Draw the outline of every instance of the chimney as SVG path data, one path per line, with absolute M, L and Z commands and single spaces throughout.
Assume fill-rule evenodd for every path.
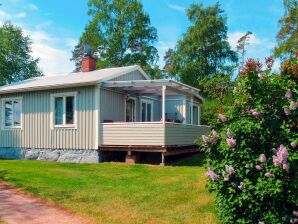
M 96 70 L 96 59 L 92 56 L 88 55 L 84 55 L 82 59 L 82 72 L 88 72 Z
M 96 59 L 97 58 L 93 57 L 93 52 L 91 46 L 89 44 L 85 44 L 84 47 L 84 55 L 82 59 L 82 72 L 88 72 L 96 70 Z

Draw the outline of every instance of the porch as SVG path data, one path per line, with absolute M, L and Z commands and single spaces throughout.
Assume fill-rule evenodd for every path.
M 113 108 L 109 108 L 108 112 L 101 114 L 99 129 L 99 146 L 102 152 L 127 152 L 126 161 L 134 163 L 137 159 L 139 153 L 160 153 L 161 157 L 161 164 L 164 164 L 166 155 L 167 156 L 198 152 L 199 150 L 194 141 L 209 130 L 209 126 L 200 125 L 200 106 L 204 100 L 199 94 L 199 90 L 194 88 L 172 80 L 136 80 L 134 81 L 110 81 L 101 83 L 102 93 L 106 94 L 99 99 L 106 105 L 114 100 L 106 95 L 110 92 L 117 93 L 117 105 Z M 120 106 L 120 110 L 117 116 L 113 116 L 113 111 L 118 111 Z

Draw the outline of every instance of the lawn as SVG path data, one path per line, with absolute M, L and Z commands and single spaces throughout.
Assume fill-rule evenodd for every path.
M 161 224 L 166 223 L 197 223 L 212 224 L 216 223 L 215 207 L 212 196 L 207 192 L 204 186 L 206 179 L 204 175 L 205 170 L 201 166 L 202 158 L 198 157 L 183 162 L 177 166 L 162 167 L 158 166 L 114 164 L 109 163 L 95 164 L 71 164 L 55 163 L 35 161 L 14 161 L 0 160 L 0 179 L 7 181 L 20 188 L 33 194 L 58 203 L 82 215 L 89 217 L 97 223 L 115 223 L 119 224 L 134 223 L 157 223 Z

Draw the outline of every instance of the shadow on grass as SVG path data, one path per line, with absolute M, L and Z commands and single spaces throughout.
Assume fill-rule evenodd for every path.
M 204 161 L 205 155 L 202 153 L 198 153 L 200 154 L 196 154 L 188 158 L 184 159 L 180 161 L 175 164 L 172 165 L 174 166 L 193 166 L 202 167 L 204 163 Z

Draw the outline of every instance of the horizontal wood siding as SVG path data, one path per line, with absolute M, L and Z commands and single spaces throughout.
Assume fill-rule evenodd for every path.
M 83 87 L 81 88 L 77 88 L 32 92 L 20 93 L 18 94 L 2 95 L 1 98 L 22 97 L 22 112 L 23 119 L 22 130 L 3 129 L 2 124 L 2 102 L 0 102 L 1 123 L 0 138 L 0 147 L 11 147 L 34 148 L 59 149 L 94 149 L 95 133 L 94 100 L 94 87 Z M 76 100 L 77 106 L 77 129 L 59 128 L 51 129 L 51 121 L 50 117 L 51 107 L 51 94 L 63 93 L 66 92 L 77 92 L 77 96 Z
M 195 140 L 200 136 L 205 134 L 209 131 L 209 127 L 207 126 L 195 126 L 179 124 L 166 123 L 165 132 L 165 145 L 181 145 L 194 144 Z
M 162 124 L 163 123 L 123 123 L 121 124 L 101 124 L 100 133 L 100 140 L 101 144 L 106 145 L 164 145 L 164 128 Z
M 128 73 L 118 77 L 110 80 L 111 81 L 123 81 L 138 80 L 145 80 L 144 76 L 138 71 L 135 71 Z

